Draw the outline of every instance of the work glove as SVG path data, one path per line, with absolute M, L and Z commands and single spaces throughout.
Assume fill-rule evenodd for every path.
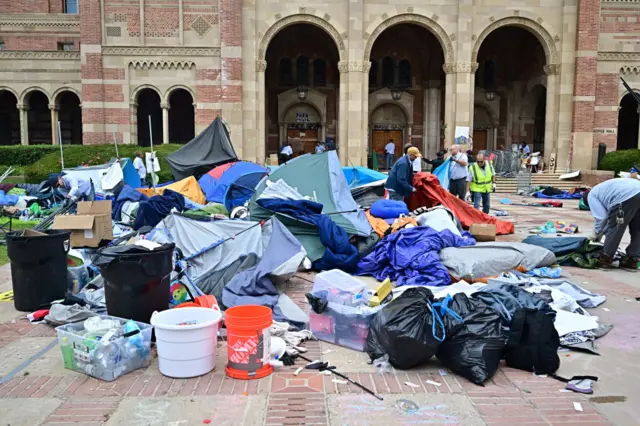
M 494 192 L 496 192 L 496 188 L 497 188 L 495 183 L 493 183 L 492 186 L 492 192 L 496 193 Z
M 603 236 L 603 232 L 596 232 L 594 229 L 589 236 L 588 238 L 593 242 L 600 242 Z
M 465 201 L 470 202 L 472 201 L 472 198 L 470 192 L 467 192 L 465 197 Z

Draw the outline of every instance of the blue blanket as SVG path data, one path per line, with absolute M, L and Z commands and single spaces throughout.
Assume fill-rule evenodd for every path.
M 150 226 L 154 227 L 170 214 L 171 210 L 175 207 L 180 212 L 184 210 L 185 204 L 184 197 L 182 194 L 169 190 L 165 190 L 162 195 L 154 196 L 145 201 L 140 201 L 138 212 L 133 226 L 134 230 L 138 230 L 143 226 Z
M 112 202 L 112 219 L 117 220 L 121 220 L 121 213 L 125 202 L 129 201 L 132 202 L 145 201 L 149 198 L 129 185 L 124 185 L 124 186 L 119 193 L 115 201 Z
M 323 257 L 316 261 L 313 265 L 316 270 L 321 270 L 340 269 L 347 272 L 355 271 L 358 260 L 358 253 L 357 248 L 350 243 L 347 233 L 326 215 L 321 214 L 323 206 L 318 203 L 306 200 L 257 199 L 257 204 L 264 208 L 279 213 L 288 215 L 295 218 L 315 225 L 318 229 L 320 240 L 326 249 Z
M 540 190 L 540 191 L 533 193 L 532 196 L 537 198 L 548 199 L 579 199 L 583 196 L 582 195 L 581 193 L 577 193 L 569 194 L 568 191 L 564 191 L 564 193 L 550 196 L 548 195 L 543 194 L 543 190 Z
M 440 250 L 449 247 L 459 247 L 475 245 L 476 241 L 466 232 L 461 238 L 447 230 L 439 232 L 429 227 L 416 227 L 402 230 L 387 236 L 376 245 L 373 251 L 359 262 L 357 275 L 372 275 L 379 281 L 389 278 L 399 286 L 406 285 L 417 285 L 440 286 L 449 285 L 451 281 L 448 269 L 442 264 L 439 254 Z
M 11 194 L 12 195 L 6 195 L 4 191 L 0 190 L 0 205 L 5 206 L 14 206 L 19 200 L 19 196 Z

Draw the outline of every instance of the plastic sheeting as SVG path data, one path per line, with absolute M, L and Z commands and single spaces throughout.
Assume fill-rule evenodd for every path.
M 411 211 L 421 207 L 432 207 L 438 205 L 443 205 L 452 211 L 461 223 L 464 228 L 468 229 L 471 224 L 477 223 L 496 224 L 497 235 L 514 234 L 514 225 L 512 222 L 499 220 L 480 211 L 473 208 L 474 207 L 452 195 L 444 188 L 440 185 L 437 177 L 432 174 L 424 173 L 415 173 L 413 183 L 416 190 L 411 196 L 409 204 Z
M 440 251 L 440 257 L 442 262 L 449 270 L 454 277 L 464 277 L 471 276 L 478 278 L 497 276 L 507 271 L 522 267 L 528 270 L 538 267 L 553 265 L 556 261 L 556 257 L 552 252 L 544 248 L 524 243 L 500 242 L 489 242 L 485 243 L 478 243 L 474 246 L 468 247 L 456 247 L 446 248 Z
M 156 187 L 155 192 L 153 188 L 138 189 L 138 191 L 149 197 L 156 195 L 162 195 L 165 190 L 170 190 L 181 194 L 188 198 L 195 203 L 204 205 L 207 202 L 204 194 L 196 179 L 192 176 L 184 179 L 162 187 Z

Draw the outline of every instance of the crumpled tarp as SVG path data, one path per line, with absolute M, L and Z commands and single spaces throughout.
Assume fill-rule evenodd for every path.
M 449 270 L 453 276 L 458 278 L 467 277 L 480 278 L 497 276 L 506 271 L 513 270 L 520 267 L 530 270 L 537 267 L 548 266 L 556 263 L 556 257 L 552 252 L 542 247 L 523 243 L 501 242 L 486 242 L 477 244 L 471 247 L 455 247 L 443 249 L 440 253 L 441 261 Z
M 132 202 L 144 201 L 148 200 L 148 197 L 129 185 L 124 185 L 117 197 L 112 203 L 112 219 L 117 220 L 121 220 L 122 212 L 124 206 L 127 201 Z
M 174 208 L 180 211 L 184 210 L 185 206 L 184 198 L 182 194 L 170 190 L 166 190 L 162 195 L 152 197 L 146 201 L 140 202 L 137 215 L 133 226 L 134 230 L 138 230 L 143 226 L 150 226 L 154 227 L 170 214 L 172 209 Z
M 557 258 L 557 263 L 563 266 L 576 266 L 588 269 L 595 269 L 597 266 L 599 253 L 601 252 L 603 246 L 596 244 L 592 244 L 588 238 L 584 237 L 553 237 L 529 236 L 523 240 L 523 243 L 534 245 L 546 248 L 554 253 Z
M 444 248 L 470 246 L 477 242 L 467 233 L 462 237 L 455 235 L 448 230 L 438 232 L 428 227 L 416 227 L 402 230 L 386 237 L 377 244 L 373 251 L 358 263 L 357 275 L 370 275 L 381 281 L 388 278 L 396 282 L 398 286 L 407 285 L 420 285 L 439 286 L 448 285 L 451 280 L 448 270 L 442 263 L 438 253 Z
M 417 191 L 411 195 L 409 204 L 412 211 L 420 207 L 432 207 L 438 205 L 443 205 L 452 211 L 462 224 L 465 229 L 468 229 L 471 224 L 476 223 L 495 224 L 497 235 L 514 234 L 514 225 L 512 222 L 499 220 L 480 211 L 475 209 L 470 205 L 449 193 L 446 189 L 441 186 L 436 176 L 428 173 L 415 173 L 413 184 Z
M 569 193 L 568 191 L 564 191 L 560 194 L 550 195 L 546 195 L 543 190 L 531 194 L 531 196 L 538 198 L 547 199 L 580 199 L 583 195 L 580 193 Z
M 207 202 L 206 198 L 197 180 L 192 175 L 186 178 L 168 185 L 154 188 L 141 188 L 137 190 L 149 197 L 157 195 L 161 195 L 168 190 L 180 193 L 194 202 L 198 204 L 205 205 Z
M 314 262 L 314 269 L 322 270 L 340 269 L 347 272 L 355 271 L 358 260 L 358 251 L 350 242 L 347 233 L 326 215 L 321 214 L 323 208 L 322 204 L 317 203 L 307 200 L 287 200 L 264 198 L 257 200 L 257 204 L 266 209 L 293 217 L 316 226 L 322 243 L 326 248 L 323 257 Z

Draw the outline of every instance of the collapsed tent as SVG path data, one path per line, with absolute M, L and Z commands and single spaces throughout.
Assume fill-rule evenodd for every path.
M 464 228 L 468 229 L 470 225 L 476 223 L 495 224 L 497 235 L 511 234 L 514 233 L 514 224 L 510 222 L 498 220 L 494 217 L 488 215 L 474 208 L 470 205 L 449 193 L 446 189 L 441 186 L 436 175 L 425 173 L 415 173 L 413 183 L 416 190 L 411 196 L 410 201 L 410 206 L 412 210 L 425 206 L 430 207 L 438 205 L 443 205 L 452 211 L 459 220 Z
M 220 117 L 217 117 L 206 129 L 185 145 L 165 158 L 171 168 L 173 176 L 178 180 L 191 176 L 205 173 L 212 168 L 226 163 L 239 160 L 231 143 L 228 129 L 225 123 Z
M 70 176 L 86 180 L 90 179 L 93 183 L 96 194 L 102 195 L 114 189 L 118 182 L 119 177 L 125 184 L 138 189 L 141 185 L 140 179 L 130 159 L 126 158 L 120 158 L 119 162 L 122 173 L 114 173 L 113 168 L 119 168 L 116 164 L 116 159 L 112 159 L 109 163 L 93 166 L 84 166 L 73 168 L 64 169 L 63 172 Z M 103 188 L 103 178 L 108 178 L 104 184 L 106 188 Z
M 364 167 L 356 167 L 343 167 L 343 172 L 350 188 L 353 188 L 372 183 L 382 181 L 386 181 L 387 175 L 371 169 Z
M 168 184 L 164 186 L 155 187 L 155 193 L 153 188 L 142 188 L 137 190 L 148 197 L 156 195 L 162 195 L 166 189 L 179 193 L 188 198 L 195 203 L 200 204 L 206 204 L 206 198 L 197 180 L 192 176 L 191 176 L 179 181 Z
M 205 195 L 207 202 L 214 202 L 223 204 L 229 212 L 235 207 L 242 205 L 254 194 L 257 185 L 263 177 L 268 174 L 268 169 L 255 163 L 247 162 L 237 162 L 229 163 L 216 167 L 205 174 L 197 181 Z
M 245 303 L 250 298 L 252 304 L 271 306 L 274 301 L 274 297 L 272 285 L 283 283 L 294 275 L 305 256 L 304 250 L 300 244 L 280 222 L 274 218 L 264 223 L 240 220 L 194 220 L 173 213 L 157 226 L 150 238 L 159 243 L 174 242 L 184 257 L 180 263 L 190 280 L 204 293 L 214 295 L 218 301 L 226 301 L 227 307 L 240 302 Z M 283 309 L 273 311 L 284 314 L 280 319 L 291 320 L 291 315 L 285 313 L 284 305 L 290 306 L 285 295 L 277 298 L 277 305 Z M 223 290 L 230 284 L 229 293 L 223 296 Z

